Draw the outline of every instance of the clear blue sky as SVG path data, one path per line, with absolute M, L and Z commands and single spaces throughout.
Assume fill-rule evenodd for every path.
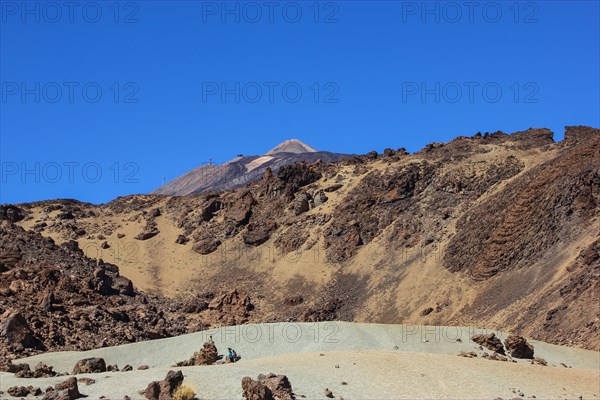
M 58 2 L 1 1 L 1 77 L 0 154 L 2 165 L 0 204 L 56 198 L 72 198 L 99 203 L 132 193 L 148 193 L 161 185 L 163 175 L 167 181 L 205 162 L 225 162 L 239 153 L 259 155 L 287 138 L 297 138 L 320 150 L 356 153 L 402 147 L 414 152 L 430 142 L 449 140 L 456 136 L 496 130 L 511 132 L 532 127 L 549 127 L 561 140 L 564 126 L 576 124 L 599 126 L 600 16 L 599 1 L 479 2 L 471 8 L 463 2 L 360 2 L 207 2 L 195 1 L 79 2 L 77 7 Z

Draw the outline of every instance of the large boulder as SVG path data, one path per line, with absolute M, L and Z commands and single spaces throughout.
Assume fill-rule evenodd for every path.
M 271 373 L 267 374 L 259 374 L 256 381 L 249 377 L 244 377 L 242 380 L 243 397 L 248 400 L 269 400 L 273 399 L 282 400 L 291 400 L 295 399 L 291 384 L 286 376 Z
M 12 396 L 15 397 L 24 397 L 28 396 L 29 392 L 29 391 L 26 387 L 22 386 L 14 386 L 9 388 L 8 387 L 7 393 Z
M 314 203 L 315 207 L 316 207 L 323 204 L 328 201 L 328 197 L 325 194 L 323 190 L 321 190 L 314 194 Z
M 242 193 L 230 204 L 228 206 L 225 212 L 225 219 L 233 223 L 236 227 L 248 224 L 250 218 L 252 214 L 252 207 L 257 203 L 253 196 L 251 192 L 247 191 Z
M 40 348 L 40 343 L 35 337 L 24 316 L 17 310 L 7 310 L 0 318 L 0 338 L 5 340 L 9 346 L 13 347 L 36 348 Z
M 45 395 L 43 396 L 42 400 L 74 400 L 82 397 L 78 389 L 77 378 L 72 377 L 61 383 L 55 385 L 54 388 L 47 390 Z
M 259 381 L 255 380 L 248 376 L 247 376 L 242 379 L 242 384 L 243 395 L 244 399 L 249 400 L 273 400 L 272 391 L 265 385 Z
M 242 235 L 243 240 L 246 245 L 254 246 L 258 246 L 264 243 L 270 238 L 271 232 L 277 229 L 277 225 L 273 220 L 268 220 L 258 224 L 250 223 L 248 226 L 246 232 Z
M 93 373 L 106 372 L 106 364 L 104 359 L 96 357 L 94 358 L 88 358 L 80 360 L 77 362 L 72 372 L 74 374 L 89 373 Z
M 294 203 L 294 211 L 295 215 L 299 215 L 310 210 L 310 200 L 312 200 L 311 196 L 307 193 L 303 191 L 296 199 Z
M 205 236 L 196 241 L 192 247 L 194 251 L 202 255 L 210 254 L 217 250 L 221 244 L 220 240 L 210 236 Z
M 184 379 L 182 371 L 174 371 L 170 370 L 163 381 L 154 381 L 148 384 L 147 388 L 142 393 L 147 400 L 172 400 L 172 397 L 177 387 L 181 385 Z
M 147 228 L 145 229 L 134 237 L 137 240 L 144 241 L 149 239 L 159 234 L 160 232 L 157 228 L 153 227 L 151 228 Z
M 534 347 L 526 341 L 526 339 L 520 336 L 510 335 L 504 342 L 510 356 L 516 358 L 533 359 L 534 355 Z
M 488 349 L 500 354 L 505 355 L 505 350 L 500 339 L 493 333 L 488 334 L 481 334 L 473 335 L 471 338 L 472 341 Z

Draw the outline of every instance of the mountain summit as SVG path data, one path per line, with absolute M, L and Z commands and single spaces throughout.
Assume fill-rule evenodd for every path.
M 265 155 L 271 155 L 279 153 L 290 153 L 299 154 L 313 152 L 317 152 L 317 150 L 297 139 L 291 139 L 283 142 L 267 152 Z
M 219 164 L 206 163 L 172 180 L 154 191 L 155 194 L 174 195 L 184 195 L 206 191 L 212 191 L 216 192 L 238 188 L 246 185 L 261 178 L 266 168 L 271 168 L 274 173 L 281 167 L 299 162 L 311 163 L 320 160 L 324 163 L 336 162 L 351 155 L 319 151 L 297 139 L 290 139 L 281 143 L 263 155 L 241 155 L 227 162 Z

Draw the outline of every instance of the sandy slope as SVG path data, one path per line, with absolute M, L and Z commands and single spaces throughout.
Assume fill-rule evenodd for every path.
M 147 363 L 151 368 L 145 371 L 92 374 L 87 375 L 97 380 L 96 384 L 80 387 L 90 400 L 103 396 L 119 399 L 126 395 L 140 399 L 138 392 L 153 380 L 162 379 L 173 363 L 186 359 L 212 334 L 220 352 L 225 352 L 228 346 L 235 348 L 244 358 L 237 364 L 182 368 L 188 382 L 196 388 L 201 398 L 241 398 L 241 378 L 247 375 L 255 377 L 260 373 L 271 372 L 287 374 L 296 393 L 312 398 L 324 398 L 323 391 L 326 386 L 337 396 L 347 399 L 382 398 L 513 398 L 519 390 L 527 397 L 534 395 L 538 398 L 600 398 L 600 353 L 531 341 L 538 356 L 548 360 L 549 366 L 530 365 L 526 360 L 515 363 L 456 357 L 458 351 L 480 351 L 468 338 L 479 329 L 469 328 L 366 324 L 337 322 L 247 325 L 223 328 L 166 339 L 82 352 L 49 353 L 21 360 L 34 365 L 40 360 L 60 371 L 69 371 L 80 358 L 100 355 L 110 364 L 139 366 Z M 14 385 L 35 385 L 43 388 L 65 378 L 17 379 L 8 374 L 0 374 L 0 391 Z M 564 363 L 573 368 L 565 368 L 559 364 Z

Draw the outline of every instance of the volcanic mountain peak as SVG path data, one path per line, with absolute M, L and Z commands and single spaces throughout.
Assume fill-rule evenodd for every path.
M 297 154 L 313 152 L 319 151 L 297 139 L 291 139 L 283 142 L 267 152 L 265 155 L 272 155 L 278 153 L 284 153 L 284 152 Z

